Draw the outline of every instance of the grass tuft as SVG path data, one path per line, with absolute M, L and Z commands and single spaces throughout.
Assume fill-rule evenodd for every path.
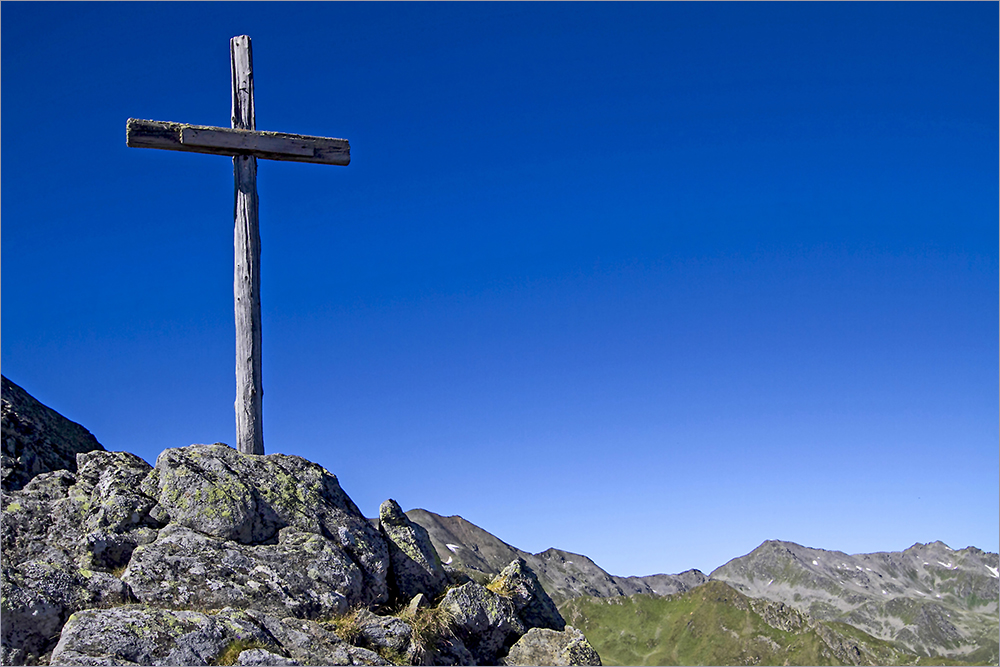
M 219 666 L 228 666 L 235 665 L 240 655 L 243 651 L 257 648 L 268 650 L 272 648 L 258 641 L 237 639 L 231 642 L 215 659 L 211 664 Z

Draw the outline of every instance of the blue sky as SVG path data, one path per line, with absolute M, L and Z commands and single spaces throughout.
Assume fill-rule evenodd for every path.
M 519 548 L 537 552 L 552 546 L 588 555 L 614 575 L 710 570 L 772 538 L 852 553 L 902 549 L 928 540 L 998 551 L 998 48 L 996 3 L 526 4 L 2 3 L 2 371 L 40 400 L 88 427 L 108 449 L 133 451 L 152 463 L 163 448 L 218 441 L 234 444 L 234 334 L 232 292 L 232 165 L 228 158 L 125 147 L 127 117 L 229 126 L 229 37 L 253 37 L 258 129 L 348 138 L 353 150 L 349 167 L 260 161 L 258 176 L 262 245 L 264 435 L 266 451 L 300 455 L 328 467 L 367 516 L 385 499 L 467 518 Z

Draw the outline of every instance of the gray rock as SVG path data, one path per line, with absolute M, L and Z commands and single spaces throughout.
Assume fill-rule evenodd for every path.
M 565 622 L 554 603 L 540 584 L 536 575 L 526 564 L 523 559 L 517 558 L 504 568 L 488 585 L 489 589 L 510 599 L 526 627 L 531 628 L 548 628 L 554 630 L 562 630 L 565 626 Z
M 445 590 L 448 580 L 438 555 L 425 528 L 409 520 L 395 501 L 390 499 L 381 504 L 379 514 L 380 528 L 386 539 L 391 563 L 390 585 L 398 599 L 408 599 L 419 593 L 423 593 L 433 599 Z
M 152 468 L 132 454 L 97 451 L 78 454 L 77 474 L 62 469 L 36 475 L 22 489 L 3 494 L 0 539 L 5 564 L 0 577 L 3 593 L 2 644 L 6 660 L 17 661 L 46 653 L 53 648 L 59 629 L 71 613 L 88 607 L 125 603 L 132 599 L 126 585 L 110 572 L 126 564 L 136 545 L 156 539 L 155 523 L 147 515 L 154 502 L 137 491 L 139 482 Z
M 551 665 L 555 666 L 602 665 L 600 657 L 581 632 L 572 626 L 566 626 L 565 631 L 555 631 L 550 629 L 532 628 L 513 645 L 503 661 L 504 665 Z
M 286 617 L 281 620 L 254 610 L 243 612 L 261 626 L 277 643 L 281 651 L 291 659 L 303 665 L 325 665 L 386 664 L 384 660 L 374 652 L 347 644 L 333 632 L 315 621 Z
M 473 656 L 477 664 L 494 664 L 526 630 L 516 611 L 512 601 L 474 582 L 470 582 L 447 591 L 439 607 L 451 615 L 456 634 Z
M 418 609 L 425 608 L 431 605 L 427 597 L 422 593 L 417 593 L 410 601 L 407 606 L 406 611 L 408 614 L 412 615 L 416 613 Z
M 351 499 L 343 492 L 335 476 L 323 468 L 300 457 L 277 454 L 257 456 L 244 455 L 221 443 L 165 450 L 157 459 L 156 465 L 141 487 L 144 492 L 157 500 L 161 518 L 168 515 L 170 523 L 187 527 L 204 534 L 249 545 L 276 543 L 280 529 L 288 527 L 321 536 L 344 551 L 360 570 L 364 579 L 362 600 L 365 604 L 385 602 L 388 598 L 386 577 L 389 565 L 388 550 L 379 532 L 365 519 Z
M 365 579 L 359 567 L 333 542 L 317 534 L 286 528 L 280 530 L 278 544 L 248 545 L 202 534 L 181 525 L 171 524 L 160 531 L 156 541 L 136 548 L 122 577 L 138 600 L 148 604 L 170 608 L 253 608 L 282 617 L 316 618 L 346 612 L 350 606 L 370 603 L 372 597 L 365 589 Z
M 111 609 L 92 609 L 79 612 L 70 617 L 52 654 L 51 664 L 68 665 L 214 665 L 228 650 L 246 646 L 237 657 L 238 664 L 269 665 L 384 665 L 389 664 L 373 651 L 348 645 L 316 622 L 290 618 L 280 619 L 255 611 L 244 611 L 227 608 L 215 613 L 169 610 L 142 605 L 130 605 Z
M 112 664 L 169 665 L 209 665 L 233 642 L 239 640 L 275 645 L 274 640 L 255 624 L 237 616 L 229 619 L 221 614 L 215 616 L 193 611 L 171 611 L 138 605 L 107 609 L 90 609 L 73 614 L 66 623 L 51 659 L 51 664 L 68 665 Z
M 127 587 L 119 580 L 108 574 L 77 569 L 66 560 L 59 562 L 30 561 L 15 567 L 4 567 L 0 584 L 0 643 L 4 647 L 4 664 L 20 664 L 35 659 L 51 650 L 63 624 L 73 611 L 89 607 L 126 603 L 129 598 Z
M 243 666 L 297 666 L 302 664 L 296 661 L 271 652 L 264 649 L 255 648 L 242 651 L 237 658 L 236 665 Z
M 3 376 L 0 381 L 0 436 L 2 440 L 2 460 L 0 464 L 0 474 L 2 478 L 2 490 L 6 492 L 20 489 L 38 474 L 63 469 L 76 472 L 76 453 L 104 449 L 87 429 L 41 404 L 20 387 Z
M 20 490 L 3 495 L 3 521 L 0 538 L 5 557 L 12 564 L 33 560 L 61 561 L 67 559 L 86 569 L 110 570 L 124 566 L 136 545 L 155 540 L 155 531 L 161 524 L 149 516 L 156 502 L 139 491 L 139 485 L 152 468 L 139 457 L 123 452 L 94 451 L 77 455 L 79 470 L 77 475 L 65 470 L 39 474 Z
M 377 651 L 381 649 L 387 649 L 401 655 L 405 654 L 409 648 L 412 636 L 412 628 L 400 618 L 391 616 L 378 616 L 367 610 L 360 610 L 357 615 L 357 621 L 360 627 L 359 635 L 355 643 L 361 646 Z

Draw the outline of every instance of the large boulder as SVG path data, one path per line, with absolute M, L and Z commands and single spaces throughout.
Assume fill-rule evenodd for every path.
M 491 590 L 510 599 L 521 619 L 527 628 L 546 628 L 554 630 L 562 630 L 565 626 L 565 622 L 554 603 L 539 582 L 537 577 L 523 559 L 517 558 L 505 567 L 487 586 Z
M 381 504 L 379 514 L 380 529 L 386 540 L 391 563 L 390 586 L 397 599 L 407 600 L 420 593 L 432 598 L 437 597 L 446 587 L 448 579 L 426 529 L 408 519 L 395 500 L 389 499 Z
M 367 605 L 385 602 L 388 598 L 387 579 L 389 556 L 385 541 L 341 488 L 336 477 L 323 468 L 300 457 L 277 454 L 256 456 L 243 454 L 222 443 L 164 450 L 157 459 L 156 466 L 143 482 L 142 491 L 158 501 L 158 517 L 172 524 L 239 545 L 256 546 L 281 544 L 280 531 L 291 528 L 294 533 L 318 535 L 330 547 L 341 551 L 356 567 L 361 576 L 361 591 L 355 591 L 356 578 L 350 575 L 347 590 L 338 591 L 351 604 Z M 313 548 L 322 550 L 318 541 Z
M 261 613 L 224 609 L 215 613 L 160 609 L 142 605 L 129 605 L 111 609 L 91 609 L 73 614 L 65 625 L 51 659 L 51 664 L 68 665 L 201 665 L 224 664 L 349 665 L 363 664 L 382 665 L 388 664 L 374 652 L 348 645 L 317 623 L 292 618 L 278 619 Z
M 181 525 L 171 524 L 160 531 L 156 541 L 136 548 L 122 577 L 138 600 L 147 604 L 176 609 L 189 608 L 206 609 L 230 607 L 259 609 L 275 615 L 315 618 L 344 613 L 352 606 L 369 602 L 371 596 L 365 591 L 365 577 L 356 563 L 334 543 L 314 533 L 303 532 L 290 527 L 280 530 L 278 544 L 248 545 L 208 536 Z
M 2 455 L 0 459 L 0 474 L 2 478 L 2 490 L 6 492 L 20 489 L 38 474 L 63 469 L 76 472 L 76 453 L 104 449 L 87 429 L 40 403 L 20 387 L 5 377 L 0 376 L 0 436 L 2 440 Z
M 475 582 L 469 582 L 448 591 L 439 606 L 451 616 L 454 629 L 458 637 L 471 653 L 477 664 L 484 665 L 496 663 L 526 630 L 510 599 L 500 595 Z
M 581 632 L 572 626 L 566 626 L 564 631 L 558 631 L 542 628 L 532 628 L 512 646 L 502 663 L 509 666 L 546 665 L 560 666 L 601 665 L 600 657 Z

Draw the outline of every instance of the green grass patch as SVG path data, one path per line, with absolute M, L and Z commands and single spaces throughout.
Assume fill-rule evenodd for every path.
M 243 651 L 257 648 L 268 650 L 272 648 L 258 641 L 246 640 L 234 640 L 219 654 L 211 664 L 219 666 L 228 666 L 235 665 L 240 655 Z

